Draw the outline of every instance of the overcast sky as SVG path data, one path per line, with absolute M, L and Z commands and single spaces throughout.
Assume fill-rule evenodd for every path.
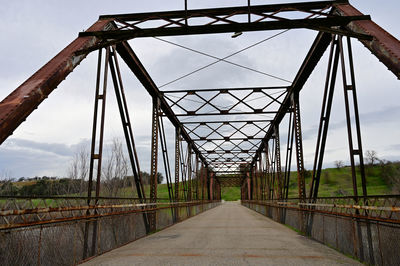
M 183 1 L 148 0 L 144 1 L 79 1 L 19 0 L 15 1 L 3 1 L 0 11 L 1 20 L 0 27 L 0 99 L 4 98 L 74 39 L 80 31 L 87 29 L 101 14 L 132 13 L 183 9 Z M 65 176 L 73 154 L 82 146 L 89 147 L 91 131 L 96 62 L 96 53 L 92 53 L 32 114 L 0 147 L 0 177 L 6 175 L 12 177 L 47 175 Z M 400 160 L 400 128 L 399 124 L 400 110 L 400 82 L 365 48 L 354 39 L 354 56 L 364 150 L 376 150 L 380 158 Z M 300 29 L 290 31 L 235 56 L 230 59 L 234 62 L 290 80 L 294 77 L 316 35 L 314 31 Z M 214 60 L 179 48 L 152 38 L 129 41 L 157 85 L 161 85 Z M 221 62 L 207 69 L 164 88 L 169 90 L 176 89 L 288 85 L 283 82 Z M 121 64 L 130 113 L 142 169 L 149 172 L 151 117 L 151 98 L 127 68 Z M 312 168 L 314 150 L 327 62 L 326 53 L 301 93 L 301 105 L 306 168 Z M 229 34 L 177 37 L 170 37 L 166 39 L 219 57 L 223 57 L 275 34 L 280 31 L 246 33 L 233 40 Z M 339 85 L 335 95 L 324 166 L 331 166 L 335 160 L 349 161 L 342 91 Z M 373 20 L 399 39 L 400 31 L 398 20 L 400 5 L 399 0 L 352 0 L 352 4 L 365 14 L 370 14 Z M 105 141 L 109 143 L 112 138 L 123 136 L 114 99 L 110 96 L 107 112 Z M 190 8 L 201 8 L 247 4 L 246 0 L 222 1 L 188 0 Z M 290 1 L 253 0 L 253 4 L 267 4 Z M 172 129 L 168 127 L 168 136 L 174 136 Z M 171 137 L 168 145 L 173 145 Z M 337 83 L 341 85 L 340 77 Z

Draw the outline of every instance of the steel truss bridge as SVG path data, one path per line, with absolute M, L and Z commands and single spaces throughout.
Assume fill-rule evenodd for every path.
M 379 264 L 390 256 L 381 242 L 377 245 L 374 237 L 377 231 L 392 228 L 399 238 L 400 210 L 399 195 L 381 196 L 368 196 L 366 181 L 351 40 L 356 38 L 379 59 L 396 77 L 400 79 L 400 42 L 345 0 L 265 5 L 251 5 L 236 7 L 130 14 L 104 15 L 88 29 L 4 99 L 0 104 L 0 144 L 4 142 L 11 134 L 91 52 L 98 51 L 98 60 L 93 121 L 88 194 L 84 197 L 5 197 L 1 198 L 0 231 L 25 240 L 39 240 L 34 249 L 21 247 L 22 240 L 19 244 L 21 258 L 40 264 L 45 250 L 43 244 L 45 231 L 72 236 L 76 242 L 68 264 L 76 263 L 217 205 L 223 186 L 240 186 L 242 203 L 283 223 L 293 211 L 298 219 L 295 227 L 313 237 L 315 222 L 319 216 L 344 217 L 354 226 L 352 254 L 366 262 Z M 136 38 L 202 34 L 295 29 L 310 29 L 318 33 L 294 79 L 286 86 L 269 87 L 162 90 L 157 86 L 127 41 Z M 337 76 L 342 76 L 353 189 L 353 196 L 338 198 L 323 198 L 318 195 L 332 104 Z M 100 196 L 107 89 L 110 82 L 114 89 L 138 198 L 105 198 Z M 150 196 L 146 197 L 141 179 L 139 159 L 136 151 L 133 130 L 120 69 L 121 61 L 126 64 L 152 98 L 151 170 Z M 307 189 L 305 181 L 300 107 L 300 92 L 325 52 L 329 54 L 311 184 Z M 157 199 L 157 173 L 159 167 L 164 167 L 169 191 L 169 199 Z M 118 223 L 118 218 L 121 225 L 134 222 L 138 228 L 119 228 L 118 240 L 104 245 L 109 224 Z M 298 198 L 288 197 L 292 157 L 297 166 Z M 164 126 L 166 118 L 174 125 L 176 131 L 174 150 L 169 152 Z M 287 130 L 286 146 L 279 145 L 281 130 Z M 2 248 L 12 253 L 12 237 L 6 237 L 2 235 L 9 248 Z M 127 230 L 143 230 L 132 237 L 126 237 Z M 283 129 L 280 125 L 284 117 L 289 119 L 288 129 Z M 357 170 L 361 178 L 362 191 L 358 191 Z M 271 119 L 256 119 L 258 114 L 268 114 Z M 1 258 L 8 262 L 11 256 L 3 253 Z M 282 148 L 287 152 L 285 158 L 280 157 Z M 162 156 L 163 165 L 158 165 L 158 156 Z M 229 105 L 223 104 L 229 98 Z

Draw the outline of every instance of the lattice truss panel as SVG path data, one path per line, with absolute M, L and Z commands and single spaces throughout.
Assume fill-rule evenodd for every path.
M 220 182 L 221 187 L 241 187 L 243 180 L 242 176 L 238 175 L 237 175 L 233 177 L 232 176 L 231 174 L 229 177 L 225 176 L 217 176 L 219 184 Z
M 306 10 L 308 9 L 301 7 L 296 8 L 290 7 L 282 7 L 278 9 L 267 11 L 252 7 L 247 10 L 227 10 L 226 14 L 221 14 L 217 12 L 214 14 L 200 10 L 188 13 L 185 17 L 181 18 L 181 17 L 176 18 L 173 14 L 168 15 L 155 13 L 154 15 L 145 17 L 136 16 L 126 20 L 122 17 L 116 20 L 117 24 L 119 30 L 158 28 L 164 28 L 185 27 L 189 25 L 193 26 L 210 25 L 217 25 L 230 24 L 244 22 L 249 22 L 249 15 L 252 23 L 275 21 L 281 21 L 299 19 L 308 19 L 312 17 L 334 17 L 334 15 L 327 13 L 331 5 L 325 3 L 325 7 Z
M 100 16 L 100 20 L 113 20 L 113 25 L 105 31 L 91 32 L 81 32 L 79 36 L 95 36 L 103 40 L 103 43 L 91 48 L 90 50 L 96 49 L 100 46 L 107 46 L 111 43 L 117 43 L 123 40 L 141 37 L 168 36 L 178 35 L 201 34 L 248 31 L 271 30 L 295 28 L 305 28 L 356 37 L 360 39 L 370 39 L 367 35 L 349 30 L 344 27 L 351 21 L 356 20 L 369 19 L 369 17 L 360 15 L 354 16 L 343 16 L 337 12 L 333 12 L 333 7 L 345 3 L 345 1 L 320 1 L 316 2 L 311 2 L 265 5 L 253 5 L 221 8 L 188 10 L 186 6 L 182 11 L 159 12 L 130 14 L 106 15 Z
M 250 163 L 268 130 L 274 117 L 278 111 L 287 93 L 288 87 L 259 87 L 257 88 L 234 88 L 170 91 L 163 91 L 162 95 L 176 115 L 195 144 L 197 148 L 212 169 L 217 173 L 227 173 L 238 172 L 242 166 Z
M 332 6 L 332 2 L 321 2 L 317 3 L 282 4 L 263 6 L 249 6 L 229 8 L 209 9 L 192 10 L 169 12 L 160 12 L 137 14 L 113 15 L 101 16 L 100 19 L 106 19 L 113 18 L 117 29 L 108 33 L 108 37 L 117 32 L 120 38 L 122 30 L 126 33 L 125 37 L 143 37 L 150 36 L 156 28 L 160 30 L 159 36 L 175 35 L 177 31 L 184 31 L 188 34 L 196 33 L 196 27 L 201 27 L 205 30 L 214 31 L 222 31 L 228 26 L 247 23 L 249 28 L 254 26 L 261 27 L 268 27 L 272 29 L 278 29 L 296 24 L 296 27 L 305 27 L 318 30 L 328 28 L 334 24 L 340 23 L 347 24 L 348 20 L 330 11 Z M 192 30 L 187 31 L 187 26 L 192 27 Z

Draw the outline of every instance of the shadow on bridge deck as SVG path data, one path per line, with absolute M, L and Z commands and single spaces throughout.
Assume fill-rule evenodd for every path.
M 84 265 L 358 265 L 358 262 L 347 257 L 326 246 L 298 234 L 290 229 L 263 216 L 241 205 L 237 202 L 226 202 L 217 207 L 166 229 L 99 256 L 85 263 Z

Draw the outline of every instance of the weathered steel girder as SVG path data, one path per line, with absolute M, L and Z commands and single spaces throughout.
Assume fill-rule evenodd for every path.
M 321 1 L 313 3 L 312 2 L 298 3 L 248 6 L 224 8 L 188 10 L 183 11 L 163 12 L 159 12 L 139 14 L 131 14 L 109 15 L 101 16 L 100 19 L 114 19 L 118 24 L 118 29 L 109 31 L 85 32 L 80 33 L 80 36 L 96 36 L 103 39 L 127 40 L 132 38 L 145 37 L 180 35 L 203 34 L 245 31 L 276 30 L 294 28 L 306 28 L 333 33 L 339 33 L 359 38 L 371 39 L 369 35 L 356 33 L 348 30 L 343 30 L 332 28 L 338 26 L 346 26 L 351 20 L 357 20 L 370 19 L 370 17 L 362 15 L 352 16 L 342 16 L 329 12 L 331 8 L 338 4 L 345 2 L 343 1 Z M 287 13 L 295 13 L 299 14 L 300 19 L 294 19 L 287 15 Z M 150 21 L 159 26 L 156 27 L 146 27 L 145 23 Z M 203 19 L 199 25 L 199 18 Z M 243 15 L 248 17 L 243 20 Z M 197 21 L 192 23 L 192 18 Z

